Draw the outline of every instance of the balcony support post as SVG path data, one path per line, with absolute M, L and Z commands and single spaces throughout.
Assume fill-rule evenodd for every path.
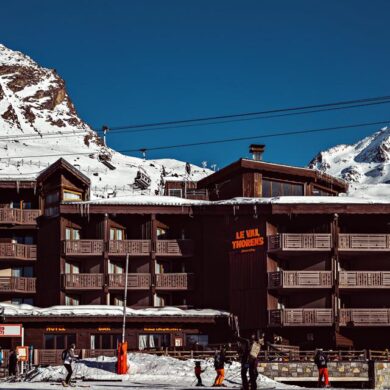
M 157 238 L 157 223 L 156 214 L 151 214 L 151 221 L 150 225 L 151 231 L 150 233 L 151 243 L 150 264 L 149 269 L 151 276 L 150 302 L 150 306 L 154 306 L 154 297 L 156 290 L 156 274 L 155 270 L 156 266 L 156 260 Z
M 104 215 L 103 226 L 103 238 L 104 242 L 103 249 L 103 263 L 104 283 L 102 294 L 102 303 L 104 303 L 107 305 L 111 304 L 110 303 L 110 296 L 109 291 L 107 287 L 107 280 L 109 272 L 109 258 L 108 253 L 109 231 L 109 216 L 106 212 Z
M 332 297 L 332 304 L 334 323 L 334 329 L 335 331 L 334 340 L 336 340 L 336 335 L 339 331 L 339 312 L 340 304 L 339 281 L 339 255 L 338 248 L 339 244 L 338 241 L 340 229 L 339 226 L 339 216 L 335 212 L 333 219 L 331 223 L 332 245 L 331 255 L 332 271 L 332 282 L 333 286 Z

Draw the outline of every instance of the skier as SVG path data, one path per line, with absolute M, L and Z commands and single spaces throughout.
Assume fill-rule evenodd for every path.
M 249 388 L 248 380 L 247 375 L 249 369 L 250 389 L 257 389 L 257 381 L 258 373 L 257 369 L 258 361 L 257 359 L 261 349 L 261 347 L 264 343 L 264 334 L 262 334 L 262 338 L 259 340 L 255 334 L 253 334 L 250 340 L 237 336 L 237 337 L 241 344 L 241 349 L 240 353 L 241 357 L 241 372 L 242 386 L 244 390 L 248 390 Z
M 329 378 L 327 365 L 328 359 L 326 355 L 324 354 L 322 349 L 317 349 L 314 361 L 317 366 L 318 370 L 318 387 L 323 387 L 322 377 L 323 379 L 324 377 L 325 387 L 330 387 L 329 382 Z
M 67 375 L 65 381 L 62 381 L 62 385 L 65 387 L 71 386 L 74 387 L 76 386 L 70 383 L 72 374 L 73 374 L 72 366 L 72 362 L 79 358 L 79 356 L 75 355 L 75 347 L 76 347 L 74 343 L 72 343 L 69 348 L 63 351 L 62 354 L 62 358 L 64 362 L 64 366 L 67 372 Z
M 17 374 L 17 364 L 18 360 L 17 355 L 14 349 L 11 349 L 9 354 L 8 361 L 8 366 L 9 376 L 16 376 Z
M 195 375 L 198 381 L 196 385 L 197 386 L 204 386 L 202 382 L 201 375 L 205 370 L 201 368 L 201 363 L 200 361 L 196 361 L 195 363 L 195 367 L 194 369 Z
M 214 382 L 213 387 L 227 387 L 223 384 L 224 378 L 224 367 L 225 363 L 230 363 L 226 358 L 226 351 L 224 347 L 220 347 L 220 351 L 216 351 L 214 358 L 214 366 L 217 373 L 217 375 Z

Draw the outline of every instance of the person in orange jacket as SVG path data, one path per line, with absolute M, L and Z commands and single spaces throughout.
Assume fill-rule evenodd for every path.
M 214 366 L 217 373 L 217 375 L 214 382 L 213 387 L 225 387 L 224 383 L 223 385 L 224 377 L 225 373 L 224 368 L 225 363 L 229 363 L 231 362 L 226 359 L 226 351 L 224 347 L 221 347 L 220 351 L 217 351 L 214 357 Z

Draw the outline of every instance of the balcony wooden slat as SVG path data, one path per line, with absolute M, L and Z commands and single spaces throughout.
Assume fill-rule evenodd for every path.
M 98 256 L 102 255 L 104 247 L 104 241 L 96 239 L 88 240 L 82 239 L 84 240 L 67 240 L 63 241 L 63 246 L 64 254 L 68 256 Z
M 271 251 L 330 251 L 332 245 L 331 234 L 324 234 L 320 233 L 310 234 L 282 233 L 275 236 L 268 236 L 268 250 Z
M 342 233 L 344 234 L 339 234 L 339 251 L 390 251 L 390 235 L 386 234 L 346 234 Z
M 128 290 L 148 290 L 151 285 L 151 275 L 148 273 L 129 273 L 128 276 Z M 124 289 L 125 285 L 125 274 L 108 274 L 108 287 L 111 289 Z
M 390 271 L 340 271 L 339 275 L 340 275 L 339 287 L 342 288 L 390 288 Z
M 116 256 L 125 256 L 128 252 L 129 256 L 148 256 L 151 251 L 151 240 L 109 240 L 109 255 L 113 256 L 118 255 Z
M 194 250 L 193 240 L 189 239 L 177 239 L 175 240 L 157 240 L 156 247 L 156 253 L 158 256 L 162 256 L 179 257 L 177 256 L 186 257 L 193 256 Z
M 269 286 L 271 288 L 328 288 L 332 287 L 332 271 L 281 271 L 279 272 L 272 272 L 268 274 Z
M 98 290 L 103 288 L 104 282 L 104 274 L 97 274 L 81 273 L 79 274 L 62 274 L 63 282 L 63 286 L 65 289 L 84 290 Z
M 0 208 L 0 224 L 7 224 L 30 225 L 36 225 L 36 220 L 41 214 L 40 210 L 32 209 L 24 209 L 4 208 Z
M 333 320 L 332 309 L 300 309 L 269 310 L 269 326 L 284 326 L 288 327 L 297 326 L 330 326 L 333 324 Z
M 184 273 L 164 273 L 162 274 L 156 274 L 156 288 L 160 290 L 182 290 L 184 291 L 193 289 L 194 274 Z
M 36 293 L 36 278 L 32 277 L 0 277 L 0 293 L 8 292 L 11 293 Z
M 28 245 L 13 243 L 0 243 L 0 259 L 6 259 L 29 260 L 36 260 L 37 256 L 37 249 L 36 245 Z
M 352 309 L 340 309 L 340 326 L 390 326 L 390 309 L 384 308 L 354 308 Z

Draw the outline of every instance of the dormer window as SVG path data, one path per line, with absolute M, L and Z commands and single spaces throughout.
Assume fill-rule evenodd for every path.
M 82 200 L 82 196 L 81 192 L 74 191 L 65 189 L 63 191 L 63 201 L 75 201 Z

